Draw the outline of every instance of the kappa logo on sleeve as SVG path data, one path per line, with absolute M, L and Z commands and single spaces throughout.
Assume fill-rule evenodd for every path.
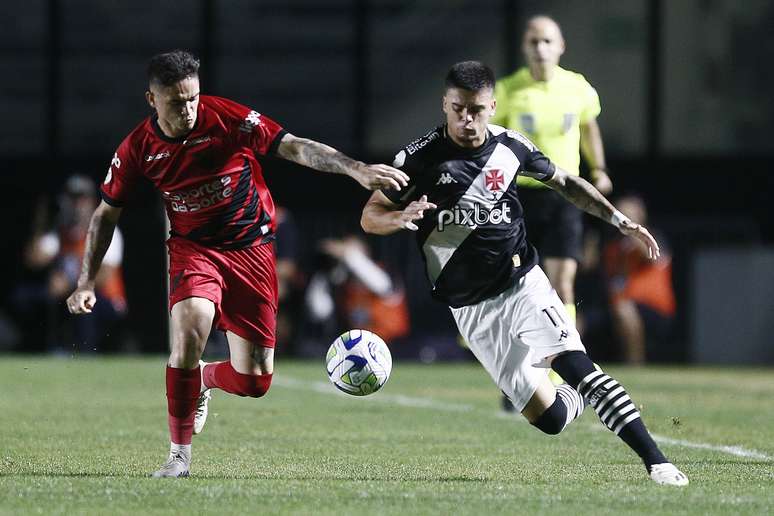
M 112 179 L 112 167 L 119 169 L 121 166 L 121 161 L 116 151 L 108 169 L 107 174 L 104 180 L 104 184 L 109 184 Z
M 392 166 L 396 168 L 400 168 L 405 164 L 406 156 L 406 152 L 405 150 L 401 150 L 395 157 Z
M 252 132 L 256 126 L 262 125 L 261 114 L 253 110 L 249 112 L 245 119 L 242 122 L 239 127 L 239 130 L 243 132 Z

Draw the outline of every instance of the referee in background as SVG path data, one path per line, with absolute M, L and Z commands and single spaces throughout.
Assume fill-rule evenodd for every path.
M 561 168 L 572 174 L 579 175 L 580 156 L 581 152 L 590 170 L 590 182 L 601 192 L 608 195 L 612 190 L 612 183 L 607 173 L 602 138 L 596 119 L 601 110 L 598 94 L 582 75 L 559 67 L 559 61 L 565 50 L 565 42 L 558 24 L 549 16 L 539 15 L 528 19 L 522 42 L 522 49 L 527 65 L 497 81 L 495 91 L 497 109 L 491 123 L 516 130 L 529 137 L 542 152 Z M 581 257 L 583 232 L 581 211 L 543 183 L 520 175 L 518 181 L 520 201 L 528 215 L 525 219 L 528 236 L 540 253 L 542 267 L 573 320 L 576 315 L 574 285 L 578 262 Z
M 498 110 L 491 123 L 516 130 L 528 136 L 538 148 L 560 167 L 572 174 L 579 175 L 580 156 L 581 152 L 590 169 L 591 183 L 605 195 L 613 189 L 606 169 L 602 138 L 596 119 L 601 110 L 598 94 L 582 75 L 559 67 L 559 60 L 565 49 L 565 43 L 559 26 L 553 19 L 541 15 L 529 19 L 524 35 L 522 48 L 528 65 L 497 81 L 495 92 Z M 536 180 L 520 176 L 518 180 L 520 200 L 528 214 L 526 221 L 528 235 L 540 252 L 544 269 L 571 315 L 575 316 L 574 281 L 582 246 L 582 220 L 580 210 L 563 199 L 560 195 Z

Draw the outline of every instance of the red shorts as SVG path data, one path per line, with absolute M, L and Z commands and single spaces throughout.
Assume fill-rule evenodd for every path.
M 170 261 L 169 271 L 170 281 L 169 305 L 170 311 L 177 302 L 190 297 L 202 297 L 214 302 L 216 310 L 214 325 L 218 329 L 235 333 L 253 343 L 270 348 L 275 347 L 275 335 L 278 300 L 278 290 L 273 243 L 240 249 L 223 251 L 205 247 L 180 237 L 171 237 L 167 242 Z

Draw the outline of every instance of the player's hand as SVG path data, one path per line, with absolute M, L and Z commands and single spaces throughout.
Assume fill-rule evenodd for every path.
M 425 210 L 430 210 L 438 208 L 435 204 L 427 201 L 427 195 L 423 195 L 416 201 L 411 202 L 404 210 L 400 212 L 400 218 L 401 228 L 416 231 L 420 228 L 413 222 L 423 218 Z
M 645 227 L 630 220 L 625 220 L 620 223 L 619 229 L 623 234 L 635 238 L 647 246 L 648 254 L 648 258 L 655 260 L 660 256 L 660 250 L 658 244 L 655 239 Z
M 590 173 L 590 177 L 592 185 L 600 192 L 605 195 L 607 195 L 611 193 L 613 189 L 613 185 L 611 180 L 609 176 L 605 170 L 599 169 L 593 169 Z
M 77 314 L 91 313 L 96 301 L 96 295 L 93 287 L 86 286 L 84 287 L 79 287 L 67 298 L 66 303 L 70 313 Z
M 369 190 L 390 189 L 395 190 L 399 190 L 408 184 L 409 178 L 407 174 L 400 170 L 384 164 L 376 164 L 374 165 L 366 165 L 357 170 L 352 176 L 357 181 L 365 188 Z

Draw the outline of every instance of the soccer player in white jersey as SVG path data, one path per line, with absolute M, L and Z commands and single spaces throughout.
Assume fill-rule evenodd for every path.
M 411 177 L 407 189 L 375 191 L 363 209 L 361 224 L 365 232 L 384 235 L 407 229 L 415 232 L 435 298 L 449 305 L 458 327 L 472 351 L 502 391 L 531 424 L 547 434 L 558 434 L 590 404 L 604 424 L 641 457 L 651 479 L 660 484 L 679 486 L 688 484 L 688 478 L 667 460 L 649 434 L 634 403 L 619 382 L 594 367 L 563 304 L 538 264 L 537 251 L 526 239 L 523 211 L 517 193 L 515 178 L 520 174 L 542 181 L 584 211 L 610 222 L 624 234 L 642 241 L 653 259 L 659 255 L 658 245 L 646 228 L 630 221 L 585 180 L 558 168 L 523 135 L 489 123 L 497 105 L 493 95 L 494 75 L 487 66 L 474 60 L 455 64 L 447 74 L 443 108 L 447 122 L 405 147 L 396 156 L 394 165 Z M 555 370 L 567 383 L 555 388 L 547 376 L 549 368 Z

